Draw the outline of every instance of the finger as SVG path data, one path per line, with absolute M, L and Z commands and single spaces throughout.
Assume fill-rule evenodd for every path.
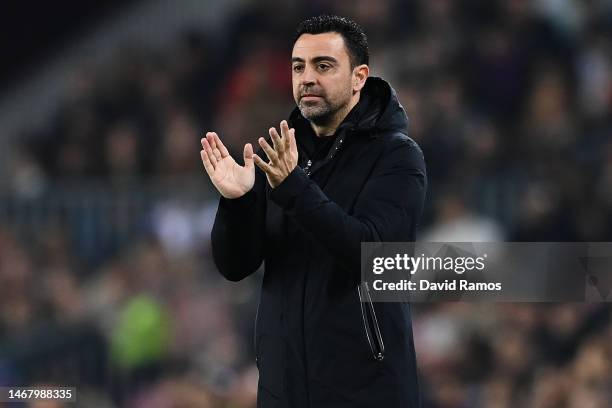
M 205 139 L 204 142 L 204 148 L 205 152 L 207 155 L 213 166 L 213 168 L 216 168 L 217 163 L 217 159 L 213 152 L 208 140 L 209 139 Z
M 292 127 L 291 130 L 290 128 L 284 137 L 283 135 L 283 142 L 285 149 L 285 151 L 290 151 L 291 145 L 291 133 L 295 131 L 294 130 Z
M 201 150 L 201 157 L 206 171 L 210 178 L 213 174 L 215 169 L 214 168 L 205 150 Z
M 254 162 L 253 155 L 254 157 L 252 145 L 250 143 L 246 143 L 244 149 L 244 154 L 243 152 L 245 167 L 249 168 L 253 167 Z
M 278 164 L 278 156 L 276 152 L 267 142 L 264 138 L 259 138 L 258 142 L 270 160 L 273 164 Z
M 220 137 L 215 138 L 216 133 L 214 132 L 210 132 L 210 134 L 206 135 L 206 139 L 210 145 L 217 161 L 221 161 L 223 157 L 219 148 L 219 145 L 217 145 L 217 139 Z
M 207 132 L 206 138 L 211 147 L 211 149 L 215 149 L 216 148 L 216 144 L 213 132 L 209 132 L 208 134 Z
M 295 133 L 295 129 L 291 129 L 290 136 L 289 141 L 290 139 L 290 151 L 292 155 L 293 156 L 297 158 L 298 154 L 297 146 L 296 142 Z
M 214 155 L 218 162 L 222 160 L 222 155 L 220 151 L 216 146 L 213 150 L 212 149 Z
M 207 140 L 211 147 L 213 153 L 218 162 L 219 161 L 220 161 L 223 157 L 216 142 L 216 137 L 215 139 L 216 133 L 214 132 L 210 132 L 208 133 L 207 134 Z M 218 135 L 217 138 L 218 140 Z
M 269 175 L 273 175 L 273 168 L 267 163 L 260 158 L 257 154 L 253 154 L 254 163 L 262 170 L 267 174 Z
M 269 129 L 269 133 L 271 137 L 274 147 L 274 148 L 278 155 L 282 155 L 284 151 L 284 147 L 281 141 L 281 139 L 277 131 L 274 127 L 273 127 Z
M 288 124 L 286 120 L 283 120 L 280 125 L 281 133 L 283 139 L 287 137 L 288 137 L 289 129 L 289 128 Z
M 218 135 L 214 131 L 213 133 L 215 142 L 220 151 L 222 158 L 224 158 L 228 156 L 229 155 L 229 151 L 228 150 L 224 145 Z
M 205 136 L 201 139 L 202 146 L 204 149 L 204 140 L 208 140 L 212 147 L 213 136 L 215 135 L 215 132 L 206 132 Z

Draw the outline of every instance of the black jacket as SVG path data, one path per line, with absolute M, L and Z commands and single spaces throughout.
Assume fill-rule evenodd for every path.
M 379 241 L 414 241 L 426 189 L 426 175 L 423 155 L 417 144 L 407 136 L 407 118 L 392 89 L 383 79 L 370 77 L 363 88 L 361 100 L 337 130 L 335 142 L 326 158 L 313 163 L 307 156 L 307 139 L 312 131 L 296 108 L 288 121 L 296 130 L 300 163 L 276 189 L 270 189 L 263 172 L 257 169 L 255 186 L 249 193 L 235 200 L 221 198 L 212 233 L 213 256 L 220 272 L 229 280 L 238 281 L 252 273 L 265 261 L 260 302 L 256 319 L 255 345 L 259 372 L 258 407 L 324 408 L 360 407 L 411 408 L 419 406 L 419 393 L 409 305 L 400 303 L 368 303 L 360 279 L 360 243 Z

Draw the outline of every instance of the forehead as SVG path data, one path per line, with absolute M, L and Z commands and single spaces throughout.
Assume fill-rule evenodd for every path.
M 347 60 L 348 62 L 348 54 L 344 44 L 344 39 L 339 33 L 331 32 L 330 33 L 314 34 L 304 34 L 300 36 L 294 45 L 292 54 L 292 58 L 300 58 L 307 60 L 320 56 L 331 56 L 340 61 Z

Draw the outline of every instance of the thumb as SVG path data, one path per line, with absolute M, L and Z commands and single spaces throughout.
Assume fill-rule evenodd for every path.
M 250 168 L 253 167 L 254 163 L 253 156 L 253 149 L 251 143 L 246 143 L 244 149 L 244 164 L 246 168 Z

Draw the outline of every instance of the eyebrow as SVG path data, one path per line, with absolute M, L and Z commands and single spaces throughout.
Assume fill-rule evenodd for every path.
M 335 63 L 339 62 L 336 58 L 329 56 L 318 56 L 313 58 L 312 57 L 312 62 L 317 63 L 323 61 L 327 61 Z M 294 62 L 305 62 L 303 58 L 297 57 L 293 57 L 291 61 Z

